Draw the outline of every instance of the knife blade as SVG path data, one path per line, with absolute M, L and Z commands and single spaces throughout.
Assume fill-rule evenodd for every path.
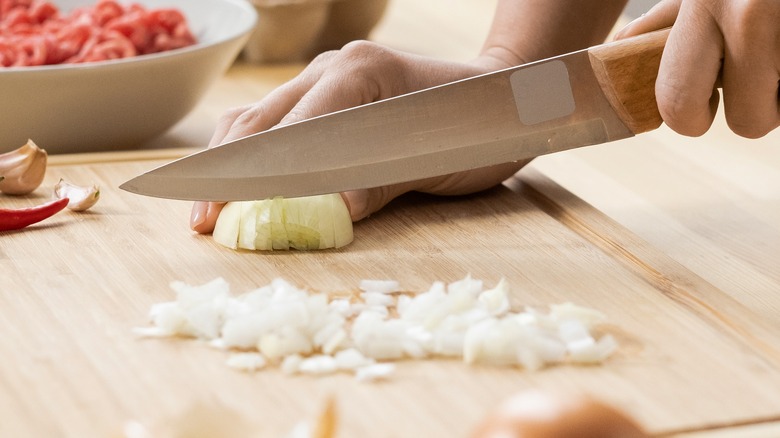
M 276 196 L 297 197 L 381 186 L 537 157 L 546 154 L 623 139 L 657 128 L 662 122 L 655 100 L 654 87 L 661 55 L 668 35 L 666 29 L 548 59 L 462 80 L 302 121 L 249 136 L 175 160 L 129 180 L 120 186 L 123 190 L 148 196 L 195 201 L 230 201 L 263 199 Z

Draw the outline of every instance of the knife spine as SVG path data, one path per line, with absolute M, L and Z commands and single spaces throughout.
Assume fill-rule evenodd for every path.
M 669 33 L 669 28 L 594 47 L 588 50 L 592 68 L 607 99 L 620 118 L 635 135 L 658 128 L 663 121 L 658 110 L 655 94 L 655 86 L 662 53 Z

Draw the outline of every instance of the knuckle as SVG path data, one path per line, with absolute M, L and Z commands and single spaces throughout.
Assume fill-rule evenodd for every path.
M 334 57 L 337 56 L 338 52 L 339 51 L 331 50 L 330 51 L 326 51 L 318 54 L 314 57 L 307 68 L 311 69 L 312 68 L 318 68 L 329 65 Z
M 376 57 L 377 55 L 382 56 L 383 53 L 387 52 L 387 49 L 375 43 L 364 40 L 355 40 L 344 45 L 340 52 L 343 56 L 349 59 L 357 59 L 359 60 Z
M 347 44 L 339 51 L 338 58 L 329 74 L 339 82 L 357 84 L 357 88 L 362 93 L 361 102 L 366 103 L 395 94 L 391 84 L 400 77 L 397 53 L 390 49 L 369 41 L 357 40 Z
M 309 68 L 317 70 L 330 70 L 328 69 L 340 70 L 345 68 L 360 69 L 368 67 L 386 58 L 390 50 L 376 43 L 363 40 L 354 40 L 344 45 L 341 49 L 328 51 L 318 54 L 309 65 Z
M 305 101 L 301 101 L 286 114 L 282 119 L 278 125 L 284 125 L 303 120 L 310 118 L 312 115 L 317 113 L 311 109 L 309 104 Z
M 369 41 L 357 40 L 347 44 L 340 50 L 340 61 L 345 70 L 353 73 L 370 75 L 378 72 L 385 71 L 387 68 L 395 63 L 395 57 L 390 49 Z
M 240 112 L 233 117 L 232 127 L 237 128 L 246 129 L 254 126 L 262 120 L 264 112 L 262 105 L 253 105 L 239 108 Z
M 248 110 L 249 106 L 245 105 L 246 106 L 240 106 L 229 108 L 223 112 L 220 116 L 219 121 L 220 124 L 224 124 L 227 123 L 232 124 L 234 120 L 235 120 L 242 114 Z
M 248 106 L 233 107 L 226 110 L 219 115 L 217 122 L 217 128 L 228 129 L 235 126 L 236 122 L 243 117 L 245 113 L 249 110 L 250 106 L 246 105 Z

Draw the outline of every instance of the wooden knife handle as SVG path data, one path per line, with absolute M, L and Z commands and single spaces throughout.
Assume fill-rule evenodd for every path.
M 609 102 L 626 125 L 635 135 L 658 128 L 663 121 L 658 110 L 655 95 L 655 85 L 661 57 L 670 29 L 665 29 L 594 47 L 589 50 L 590 61 L 594 72 Z

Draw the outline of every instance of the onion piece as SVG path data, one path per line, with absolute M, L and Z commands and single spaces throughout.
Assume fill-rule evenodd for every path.
M 307 374 L 331 374 L 339 370 L 336 360 L 332 356 L 324 355 L 315 355 L 302 360 L 298 367 L 299 372 Z
M 250 372 L 256 371 L 265 367 L 266 365 L 266 360 L 261 354 L 250 352 L 243 352 L 241 353 L 234 353 L 230 355 L 226 362 L 229 367 L 240 370 Z
M 233 220 L 241 215 L 242 203 L 238 202 L 232 202 L 225 205 L 219 215 L 216 222 L 215 228 L 213 232 L 213 239 L 222 245 L 232 249 L 238 249 L 238 243 L 240 231 L 240 220 Z
M 356 379 L 359 381 L 371 381 L 384 379 L 391 375 L 395 370 L 395 365 L 391 363 L 378 363 L 358 368 L 356 371 Z
M 360 289 L 365 292 L 374 292 L 378 293 L 389 294 L 400 291 L 400 286 L 398 281 L 392 280 L 371 280 L 365 279 L 360 281 L 359 286 Z
M 233 202 L 227 203 L 218 217 L 213 234 L 214 240 L 226 247 L 234 249 L 263 250 L 312 250 L 344 247 L 354 239 L 351 217 L 345 203 L 339 194 L 329 194 L 316 196 L 286 199 L 281 197 L 255 201 Z

